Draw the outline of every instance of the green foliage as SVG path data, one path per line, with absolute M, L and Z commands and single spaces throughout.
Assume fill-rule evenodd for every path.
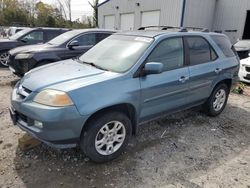
M 84 24 L 76 22 L 71 22 L 67 20 L 65 20 L 62 14 L 58 9 L 53 7 L 53 6 L 46 4 L 42 2 L 31 0 L 24 0 L 20 1 L 16 0 L 0 0 L 0 26 L 15 26 L 19 24 L 20 25 L 27 25 L 35 27 L 54 27 L 83 28 L 87 28 L 89 24 Z
M 246 86 L 244 83 L 240 82 L 240 84 L 239 82 L 235 88 L 233 88 L 233 92 L 239 94 L 243 94 L 244 90 Z

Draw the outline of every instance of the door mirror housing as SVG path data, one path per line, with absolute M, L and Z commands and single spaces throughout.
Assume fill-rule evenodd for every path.
M 24 43 L 28 43 L 28 38 L 25 38 L 25 37 L 20 40 L 20 41 Z
M 80 45 L 78 41 L 75 40 L 73 41 L 68 44 L 68 48 L 70 49 L 74 49 L 72 48 L 76 47 Z
M 153 74 L 159 74 L 163 72 L 163 64 L 158 62 L 149 62 L 145 64 L 144 69 L 144 74 L 148 75 Z

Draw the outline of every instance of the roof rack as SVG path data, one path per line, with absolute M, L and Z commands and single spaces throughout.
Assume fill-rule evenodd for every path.
M 209 32 L 209 29 L 205 28 L 195 27 L 184 27 L 168 26 L 144 26 L 146 27 L 141 27 L 137 30 L 145 30 L 149 28 L 161 28 L 161 30 L 175 29 L 179 29 L 179 32 L 188 32 L 189 30 L 198 31 L 205 32 Z

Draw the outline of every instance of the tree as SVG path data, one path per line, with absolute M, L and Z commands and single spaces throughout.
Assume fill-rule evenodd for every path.
M 58 2 L 62 13 L 64 14 L 65 18 L 65 19 L 69 19 L 70 22 L 72 22 L 72 13 L 71 4 L 71 0 L 57 0 L 57 2 Z M 68 17 L 67 15 L 68 12 Z
M 92 4 L 91 2 L 88 2 L 93 9 L 93 15 L 94 27 L 98 27 L 98 8 L 99 0 L 93 0 Z

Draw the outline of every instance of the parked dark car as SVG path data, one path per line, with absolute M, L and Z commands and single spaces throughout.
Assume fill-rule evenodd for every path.
M 35 44 L 48 42 L 50 40 L 63 33 L 67 31 L 69 31 L 69 29 L 54 28 L 30 28 L 20 31 L 14 35 L 9 37 L 8 39 L 0 39 L 0 66 L 4 67 L 8 66 L 8 62 L 9 56 L 8 51 L 14 48 L 21 46 Z
M 8 52 L 10 56 L 9 66 L 10 70 L 15 74 L 19 76 L 23 76 L 27 72 L 33 68 L 57 61 L 73 58 L 78 56 L 86 52 L 96 44 L 115 32 L 111 30 L 89 29 L 83 29 L 79 30 L 73 30 L 65 33 L 53 39 L 45 44 L 28 46 L 16 48 Z

